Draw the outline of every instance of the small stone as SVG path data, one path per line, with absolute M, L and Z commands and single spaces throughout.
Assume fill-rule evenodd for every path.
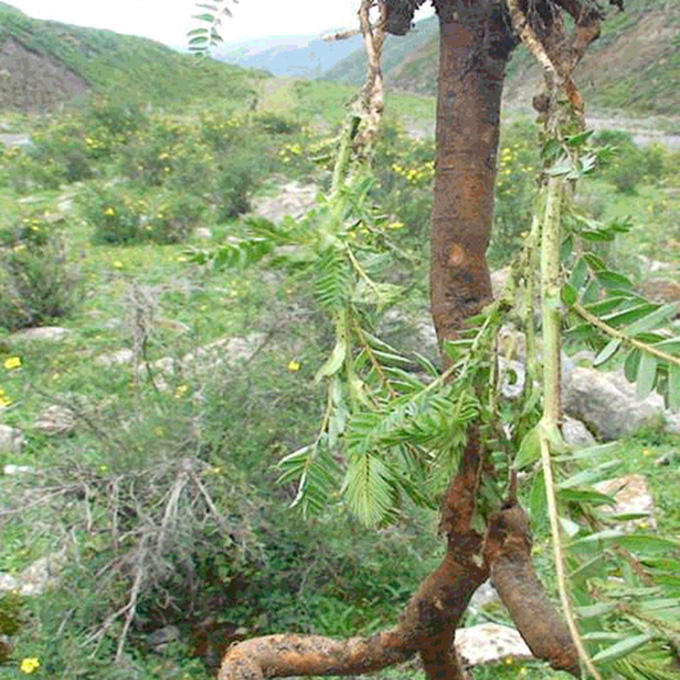
M 508 399 L 516 399 L 520 397 L 524 388 L 525 378 L 525 365 L 520 361 L 508 359 L 502 356 L 498 356 L 498 363 L 502 378 L 501 383 L 501 394 Z
M 19 465 L 11 464 L 6 464 L 3 468 L 3 474 L 9 476 L 23 474 L 30 474 L 36 471 L 32 466 Z
M 53 405 L 44 410 L 38 420 L 34 423 L 33 428 L 44 434 L 50 436 L 70 434 L 75 428 L 76 421 L 73 412 L 68 408 L 58 405 Z
M 0 452 L 5 453 L 20 453 L 24 443 L 24 439 L 20 430 L 6 425 L 0 425 Z
M 134 351 L 125 348 L 112 353 L 100 356 L 95 359 L 95 365 L 106 367 L 123 364 L 131 363 L 134 359 Z
M 624 523 L 624 527 L 629 530 L 634 530 L 642 525 L 653 529 L 657 526 L 654 514 L 654 504 L 646 477 L 639 474 L 631 474 L 614 479 L 602 481 L 594 485 L 595 489 L 601 493 L 615 497 L 615 503 L 614 507 L 604 506 L 602 510 L 616 515 L 635 514 L 645 514 L 647 518 L 632 520 Z
M 490 606 L 500 605 L 501 600 L 496 590 L 489 580 L 487 580 L 476 590 L 470 601 L 469 605 L 472 610 L 477 611 L 484 609 Z
M 71 332 L 70 330 L 62 327 L 44 327 L 38 327 L 25 329 L 12 334 L 10 340 L 31 341 L 48 341 L 59 342 L 65 339 Z
M 121 319 L 117 318 L 111 318 L 102 325 L 105 330 L 117 330 L 121 328 L 123 323 Z
M 169 625 L 162 628 L 155 630 L 148 635 L 147 640 L 149 645 L 154 648 L 158 648 L 164 646 L 181 638 L 181 633 L 178 627 L 174 625 Z
M 512 273 L 511 268 L 508 266 L 501 269 L 491 272 L 490 276 L 492 289 L 494 298 L 497 298 L 501 296 L 510 280 Z

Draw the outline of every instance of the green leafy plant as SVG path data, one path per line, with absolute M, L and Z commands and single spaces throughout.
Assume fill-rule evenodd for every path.
M 43 325 L 57 318 L 65 316 L 72 312 L 78 304 L 80 279 L 77 268 L 69 258 L 62 236 L 55 232 L 55 224 L 43 216 L 33 216 L 22 219 L 0 255 L 0 275 L 3 293 L 0 299 L 0 326 L 12 330 L 33 326 Z

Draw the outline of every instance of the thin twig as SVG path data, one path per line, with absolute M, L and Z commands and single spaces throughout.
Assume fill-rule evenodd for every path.
M 651 345 L 627 336 L 624 332 L 618 330 L 609 325 L 590 312 L 579 303 L 573 303 L 570 308 L 585 320 L 602 331 L 610 336 L 621 340 L 628 343 L 634 347 L 678 366 L 680 366 L 680 358 L 669 354 L 658 349 Z

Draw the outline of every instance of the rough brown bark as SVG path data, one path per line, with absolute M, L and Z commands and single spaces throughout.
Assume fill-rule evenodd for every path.
M 472 3 L 439 0 L 436 4 L 440 23 L 440 56 L 436 135 L 437 148 L 432 222 L 430 287 L 431 309 L 439 340 L 452 339 L 467 318 L 477 313 L 492 297 L 486 253 L 491 233 L 502 86 L 505 66 L 514 43 L 507 26 L 503 7 L 496 0 L 482 0 Z
M 547 660 L 553 668 L 567 671 L 580 678 L 579 657 L 566 624 L 549 599 L 535 573 L 531 560 L 531 540 L 528 517 L 519 505 L 511 505 L 496 513 L 489 519 L 484 547 L 484 558 L 490 569 L 491 580 L 522 636 L 535 656 Z

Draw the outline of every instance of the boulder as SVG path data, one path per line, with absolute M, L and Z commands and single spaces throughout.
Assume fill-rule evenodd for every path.
M 16 576 L 0 572 L 0 595 L 13 590 L 25 596 L 41 595 L 47 590 L 58 585 L 60 571 L 66 560 L 66 552 L 62 550 L 39 559 Z
M 633 433 L 643 427 L 664 423 L 665 430 L 672 433 L 680 433 L 680 418 L 666 411 L 662 397 L 654 393 L 644 400 L 637 399 L 634 384 L 628 382 L 623 373 L 618 371 L 606 372 L 578 366 L 571 366 L 563 374 L 562 398 L 565 413 L 585 423 L 588 429 L 596 434 L 598 438 L 605 441 L 614 440 Z

